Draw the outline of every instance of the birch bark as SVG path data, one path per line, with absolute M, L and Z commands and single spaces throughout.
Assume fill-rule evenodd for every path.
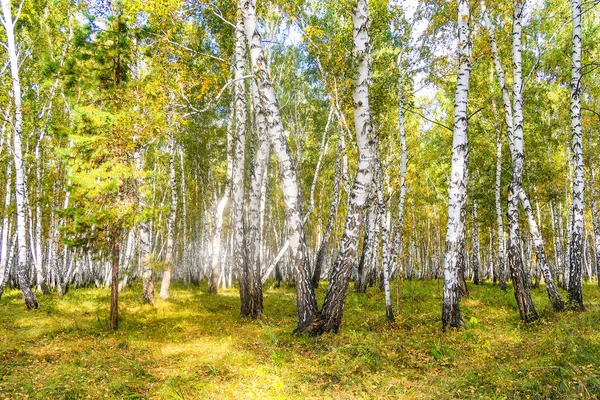
M 539 319 L 529 290 L 528 276 L 525 272 L 521 252 L 521 248 L 519 220 L 519 196 L 522 186 L 522 179 L 524 159 L 523 150 L 523 111 L 522 90 L 523 86 L 522 75 L 522 24 L 524 1 L 519 0 L 514 2 L 513 23 L 513 40 L 512 47 L 513 69 L 513 125 L 512 140 L 508 139 L 512 144 L 511 152 L 513 169 L 511 182 L 508 195 L 508 216 L 509 224 L 508 257 L 510 271 L 513 284 L 515 297 L 518 305 L 521 317 L 526 323 Z
M 143 218 L 139 224 L 139 230 L 140 256 L 142 268 L 143 292 L 143 302 L 154 305 L 154 293 L 153 270 L 151 266 L 151 250 L 152 248 L 149 222 Z M 136 171 L 138 175 L 137 180 L 136 178 L 138 201 L 142 214 L 146 206 L 146 195 L 144 185 L 144 179 L 142 175 L 143 171 L 143 149 L 139 149 L 134 154 L 134 159 L 136 163 Z
M 452 160 L 449 193 L 448 214 L 444 263 L 444 285 L 443 292 L 442 327 L 460 327 L 464 323 L 461 316 L 459 301 L 459 271 L 464 241 L 465 223 L 465 217 L 462 211 L 467 198 L 467 175 L 468 139 L 467 135 L 468 123 L 467 108 L 471 66 L 470 65 L 471 48 L 470 37 L 470 9 L 468 0 L 458 0 L 458 67 L 454 109 L 454 126 Z
M 170 293 L 171 274 L 171 270 L 174 260 L 174 249 L 175 227 L 178 200 L 176 180 L 175 157 L 175 144 L 174 133 L 170 127 L 168 142 L 169 160 L 169 186 L 171 194 L 171 201 L 168 219 L 167 222 L 167 244 L 165 258 L 166 267 L 163 273 L 160 292 L 160 296 L 164 299 L 169 298 Z
M 260 99 L 257 109 L 257 114 L 262 114 L 267 122 L 267 133 L 279 166 L 279 171 L 286 213 L 286 219 L 292 257 L 292 269 L 294 276 L 296 288 L 296 307 L 298 323 L 297 329 L 301 330 L 310 323 L 314 315 L 318 312 L 317 305 L 307 265 L 306 246 L 301 215 L 301 208 L 296 167 L 289 148 L 283 127 L 277 99 L 270 79 L 260 33 L 257 28 L 256 13 L 256 6 L 254 0 L 238 0 L 238 6 L 242 11 L 245 32 L 249 47 L 252 68 L 256 81 Z
M 497 244 L 498 252 L 497 256 L 499 285 L 500 289 L 504 291 L 506 290 L 506 282 L 507 278 L 506 276 L 505 253 L 504 244 L 505 246 L 504 232 L 503 215 L 501 203 L 501 186 L 502 164 L 502 142 L 500 132 L 498 130 L 496 146 L 496 175 L 495 198 L 497 225 Z
M 581 116 L 581 64 L 582 42 L 581 17 L 581 0 L 571 0 L 572 28 L 572 62 L 570 92 L 570 106 L 572 137 L 573 180 L 572 185 L 571 233 L 569 239 L 569 269 L 568 302 L 571 309 L 584 310 L 582 290 L 582 271 L 584 227 L 584 169 Z
M 207 289 L 207 293 L 214 294 L 218 293 L 219 280 L 221 273 L 221 250 L 223 246 L 223 239 L 222 237 L 224 212 L 229 200 L 231 189 L 231 182 L 233 166 L 233 123 L 235 116 L 235 95 L 233 98 L 230 108 L 229 119 L 230 123 L 227 130 L 227 181 L 225 187 L 224 193 L 216 206 L 215 215 L 214 219 L 215 223 L 211 245 L 211 271 Z
M 38 305 L 37 301 L 29 285 L 28 278 L 26 225 L 25 208 L 25 176 L 22 143 L 22 124 L 23 118 L 22 113 L 21 86 L 19 73 L 18 56 L 15 40 L 14 28 L 15 22 L 13 19 L 11 5 L 9 0 L 2 0 L 2 12 L 3 14 L 2 23 L 5 29 L 6 37 L 6 48 L 8 53 L 12 84 L 12 94 L 14 106 L 13 141 L 13 158 L 15 169 L 16 226 L 18 247 L 17 256 L 18 267 L 17 272 L 19 283 L 24 299 L 26 306 L 30 309 L 37 309 Z
M 321 313 L 323 320 L 313 329 L 313 333 L 332 332 L 338 332 L 341 324 L 349 281 L 353 266 L 357 258 L 358 246 L 364 211 L 373 180 L 373 165 L 375 157 L 375 150 L 374 131 L 371 119 L 369 99 L 369 88 L 371 76 L 371 65 L 369 27 L 369 5 L 368 0 L 357 0 L 353 13 L 353 53 L 358 65 L 353 96 L 355 128 L 359 156 L 357 172 L 350 196 L 347 215 L 344 229 L 337 258 L 332 270 L 330 279 Z
M 386 317 L 389 322 L 394 322 L 394 316 L 392 307 L 390 283 L 389 268 L 388 236 L 388 221 L 387 214 L 383 192 L 383 172 L 380 159 L 378 153 L 377 168 L 377 192 L 378 208 L 380 216 L 381 230 L 382 254 L 382 266 L 383 284 L 386 308 Z
M 547 293 L 555 311 L 562 311 L 564 308 L 564 304 L 555 284 L 551 270 L 546 258 L 545 251 L 545 245 L 537 224 L 532 207 L 523 189 L 521 189 L 519 196 L 525 210 L 528 220 L 530 228 L 530 235 L 531 235 L 536 253 L 538 264 L 542 271 L 546 285 Z
M 345 151 L 343 137 L 343 132 L 338 132 L 338 148 L 337 146 L 338 155 L 336 161 L 335 173 L 333 185 L 333 197 L 330 206 L 327 224 L 324 231 L 322 240 L 317 254 L 314 271 L 313 270 L 312 283 L 314 288 L 318 288 L 325 261 L 326 252 L 328 248 L 339 205 L 342 173 L 342 163 L 343 155 Z
M 479 222 L 478 213 L 478 205 L 476 200 L 473 201 L 472 218 L 472 236 L 473 258 L 472 265 L 473 263 L 473 283 L 477 285 L 480 283 L 479 280 L 481 259 L 480 256 L 479 228 L 478 226 Z
M 252 305 L 250 295 L 250 272 L 248 268 L 245 235 L 244 206 L 244 176 L 246 152 L 246 128 L 247 124 L 246 99 L 246 85 L 243 79 L 246 62 L 246 41 L 244 36 L 242 15 L 238 13 L 235 31 L 236 40 L 235 47 L 235 62 L 234 75 L 236 80 L 234 93 L 235 99 L 235 128 L 234 141 L 235 147 L 234 152 L 232 178 L 232 198 L 231 209 L 233 265 L 231 269 L 237 272 L 239 283 L 241 306 L 241 315 L 257 317 L 260 315 L 260 308 Z
M 392 252 L 392 271 L 391 276 L 394 276 L 396 270 L 398 269 L 396 265 L 398 261 L 398 254 L 402 248 L 402 243 L 404 224 L 404 207 L 407 189 L 406 184 L 407 156 L 407 147 L 405 127 L 405 97 L 404 90 L 407 73 L 405 72 L 406 66 L 401 52 L 398 57 L 397 66 L 400 76 L 398 83 L 399 102 L 398 105 L 398 129 L 401 148 L 400 179 L 400 189 L 398 205 L 396 227 L 396 234 L 394 241 Z

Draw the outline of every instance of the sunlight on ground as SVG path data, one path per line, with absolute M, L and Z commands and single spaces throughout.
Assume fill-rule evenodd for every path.
M 470 287 L 471 297 L 462 301 L 462 311 L 466 324 L 464 329 L 441 333 L 439 317 L 441 295 L 439 282 L 404 281 L 394 293 L 396 323 L 386 323 L 382 295 L 377 288 L 370 288 L 365 295 L 349 292 L 341 333 L 316 338 L 292 335 L 295 319 L 294 288 L 268 289 L 265 294 L 265 316 L 260 322 L 239 318 L 239 298 L 236 289 L 227 289 L 217 296 L 206 295 L 204 287 L 173 287 L 170 300 L 158 299 L 155 307 L 141 303 L 141 286 L 135 285 L 123 293 L 120 300 L 120 329 L 114 333 L 108 329 L 109 290 L 105 289 L 79 289 L 70 291 L 64 298 L 39 295 L 41 310 L 26 312 L 19 291 L 9 291 L 0 303 L 0 364 L 0 397 L 9 399 L 30 397 L 63 399 L 90 398 L 217 399 L 348 398 L 595 398 L 600 396 L 600 335 L 599 288 L 590 284 L 585 287 L 586 312 L 554 314 L 542 288 L 532 290 L 542 320 L 529 326 L 520 323 L 512 292 L 503 293 L 491 284 Z

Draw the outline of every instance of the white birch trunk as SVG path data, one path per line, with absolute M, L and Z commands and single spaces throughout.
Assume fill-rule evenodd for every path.
M 496 146 L 496 171 L 495 194 L 495 200 L 497 224 L 497 266 L 500 290 L 506 291 L 506 282 L 507 278 L 505 260 L 505 245 L 503 217 L 503 213 L 501 203 L 501 186 L 502 164 L 502 142 L 500 132 L 498 130 Z
M 359 155 L 357 171 L 351 194 L 349 198 L 348 211 L 337 258 L 333 268 L 322 311 L 323 321 L 318 330 L 322 332 L 337 332 L 341 324 L 350 275 L 357 255 L 364 210 L 373 181 L 373 165 L 375 157 L 375 135 L 371 119 L 369 96 L 369 89 L 371 77 L 371 64 L 369 28 L 369 13 L 368 0 L 357 0 L 353 13 L 353 54 L 356 61 L 358 70 L 356 75 L 353 96 L 355 131 Z
M 19 73 L 18 56 L 15 40 L 14 27 L 14 22 L 12 14 L 11 5 L 9 0 L 2 0 L 2 9 L 3 15 L 2 24 L 4 25 L 6 36 L 6 48 L 8 53 L 12 83 L 12 95 L 14 104 L 13 143 L 13 156 L 15 168 L 15 189 L 16 211 L 16 225 L 18 248 L 17 254 L 18 260 L 17 272 L 20 286 L 26 306 L 30 309 L 37 309 L 38 305 L 37 301 L 29 285 L 27 277 L 28 268 L 27 261 L 27 247 L 25 206 L 25 174 L 23 158 L 22 139 L 22 112 L 21 89 Z
M 394 316 L 392 307 L 390 283 L 389 268 L 388 234 L 389 230 L 389 227 L 385 202 L 383 194 L 383 171 L 381 167 L 381 162 L 379 159 L 377 162 L 378 177 L 377 182 L 377 192 L 378 206 L 380 215 L 381 231 L 382 253 L 382 266 L 383 284 L 386 308 L 386 317 L 389 322 L 394 322 Z
M 9 240 L 9 219 L 8 208 L 10 207 L 12 195 L 12 174 L 11 165 L 10 162 L 7 166 L 6 175 L 5 202 L 4 200 L 4 215 L 2 219 L 2 231 L 0 253 L 0 291 L 4 287 L 3 285 L 5 282 L 3 278 L 10 268 L 8 264 L 8 249 L 10 245 Z
M 153 261 L 151 256 L 152 248 L 150 228 L 149 222 L 143 217 L 139 224 L 139 250 L 142 269 L 143 291 L 143 302 L 154 305 L 154 292 L 153 271 L 151 263 Z M 139 148 L 134 154 L 134 158 L 136 165 L 136 172 L 138 176 L 136 180 L 137 186 L 137 190 L 138 202 L 141 214 L 144 215 L 145 208 L 147 207 L 146 200 L 145 183 L 142 175 L 144 170 L 143 166 L 144 150 Z
M 584 227 L 584 171 L 583 148 L 581 116 L 581 59 L 582 47 L 581 10 L 581 0 L 571 0 L 572 28 L 572 49 L 571 70 L 572 74 L 570 88 L 570 106 L 572 137 L 573 180 L 572 184 L 571 233 L 569 237 L 569 270 L 568 303 L 572 309 L 584 310 L 582 290 L 582 271 Z
M 252 70 L 256 80 L 260 98 L 260 102 L 256 112 L 263 114 L 267 122 L 267 130 L 270 142 L 278 162 L 286 214 L 287 227 L 289 234 L 290 247 L 292 255 L 292 268 L 296 285 L 298 328 L 300 330 L 307 325 L 318 311 L 317 305 L 308 270 L 304 230 L 301 218 L 301 200 L 299 196 L 298 182 L 295 163 L 291 155 L 283 127 L 277 99 L 272 85 L 267 66 L 261 37 L 257 27 L 255 2 L 251 0 L 238 0 L 238 5 L 242 12 L 246 36 L 250 50 Z
M 231 203 L 232 245 L 232 259 L 231 270 L 238 274 L 242 316 L 251 316 L 254 308 L 251 304 L 249 276 L 245 238 L 244 203 L 245 186 L 244 182 L 245 172 L 247 115 L 246 106 L 246 85 L 243 79 L 246 62 L 246 41 L 244 36 L 242 15 L 238 13 L 235 31 L 235 66 L 234 70 L 235 84 L 234 88 L 235 104 L 235 128 L 234 141 L 235 145 L 233 161 Z
M 251 176 L 250 189 L 248 197 L 248 221 L 247 238 L 249 281 L 249 292 L 250 304 L 248 308 L 248 315 L 252 317 L 259 317 L 263 310 L 262 301 L 262 287 L 263 281 L 261 268 L 262 256 L 261 252 L 262 222 L 264 217 L 263 190 L 264 188 L 266 193 L 267 170 L 269 161 L 270 150 L 266 128 L 267 122 L 262 114 L 257 114 L 255 120 L 255 126 L 257 134 L 257 148 L 251 169 Z M 258 89 L 255 82 L 251 82 L 251 92 L 254 108 L 258 109 L 260 100 Z
M 223 195 L 216 206 L 214 221 L 215 226 L 211 243 L 211 272 L 207 289 L 208 293 L 215 294 L 218 292 L 219 282 L 221 271 L 221 249 L 223 245 L 223 224 L 224 212 L 229 200 L 231 189 L 231 180 L 233 168 L 233 123 L 235 116 L 235 97 L 234 95 L 230 106 L 229 121 L 227 132 L 227 180 Z
M 511 146 L 512 168 L 513 166 L 512 177 L 508 195 L 508 215 L 509 225 L 508 256 L 509 266 L 513 283 L 515 296 L 522 319 L 527 322 L 537 320 L 538 316 L 529 291 L 529 277 L 525 270 L 521 252 L 519 217 L 519 194 L 521 190 L 524 160 L 523 145 L 523 107 L 522 92 L 523 88 L 522 71 L 522 24 L 524 1 L 519 0 L 514 3 L 512 46 L 513 70 L 513 131 L 509 138 Z
M 536 253 L 538 264 L 542 271 L 546 285 L 548 295 L 555 311 L 562 311 L 564 307 L 564 304 L 555 284 L 552 273 L 545 254 L 545 244 L 537 224 L 532 207 L 526 195 L 524 190 L 520 190 L 519 196 L 527 215 L 530 229 L 530 233 Z
M 472 237 L 473 259 L 472 263 L 473 265 L 473 283 L 477 285 L 480 283 L 480 275 L 481 259 L 480 252 L 479 231 L 478 206 L 477 201 L 473 199 L 472 220 Z
M 468 125 L 467 107 L 470 76 L 470 58 L 471 54 L 470 31 L 470 9 L 468 0 L 458 0 L 458 67 L 454 109 L 454 125 L 452 159 L 449 192 L 448 214 L 444 263 L 444 279 L 442 321 L 443 328 L 450 327 L 459 327 L 463 325 L 459 304 L 459 270 L 464 242 L 465 222 L 465 216 L 462 210 L 467 200 L 467 175 L 468 139 L 467 135 Z
M 169 297 L 171 278 L 171 270 L 174 260 L 174 251 L 175 225 L 177 210 L 178 198 L 176 180 L 175 155 L 175 144 L 173 128 L 169 127 L 170 131 L 168 140 L 169 162 L 169 186 L 171 194 L 171 200 L 169 214 L 167 222 L 167 244 L 165 258 L 166 267 L 163 273 L 160 292 L 160 296 L 164 299 L 170 298 Z
M 398 205 L 396 227 L 396 233 L 392 253 L 392 271 L 390 275 L 394 277 L 399 257 L 399 253 L 402 249 L 402 242 L 404 226 L 404 207 L 407 189 L 406 184 L 407 156 L 407 147 L 405 127 L 405 106 L 404 83 L 406 76 L 404 70 L 406 66 L 400 54 L 398 57 L 397 67 L 400 74 L 398 85 L 399 100 L 398 109 L 398 128 L 401 147 L 400 180 L 400 189 Z

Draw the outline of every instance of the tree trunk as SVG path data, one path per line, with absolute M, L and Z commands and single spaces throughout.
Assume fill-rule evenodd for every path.
M 251 168 L 250 174 L 251 178 L 250 187 L 248 198 L 248 217 L 247 238 L 246 243 L 247 247 L 248 279 L 249 292 L 248 293 L 248 316 L 257 318 L 262 314 L 263 308 L 262 278 L 261 263 L 262 214 L 265 210 L 261 208 L 264 200 L 262 199 L 263 189 L 268 178 L 266 174 L 269 162 L 270 150 L 267 133 L 266 121 L 263 115 L 256 115 L 256 128 L 258 141 L 257 148 Z M 251 94 L 255 109 L 257 110 L 260 100 L 257 88 L 255 82 L 251 82 Z
M 4 271 L 2 276 L 0 276 L 0 298 L 1 298 L 9 278 L 10 271 L 12 267 L 14 258 L 15 250 L 17 243 L 17 235 L 16 232 L 13 236 L 9 246 L 10 246 L 8 254 L 8 258 L 7 258 Z
M 383 193 L 383 171 L 381 167 L 380 155 L 378 153 L 377 168 L 377 195 L 379 212 L 380 216 L 381 230 L 382 254 L 382 273 L 383 279 L 382 281 L 385 295 L 386 313 L 387 320 L 390 322 L 394 322 L 394 316 L 392 306 L 390 285 L 389 268 L 388 234 L 388 227 L 389 227 L 386 208 Z
M 250 50 L 252 70 L 256 80 L 260 99 L 257 109 L 257 113 L 262 114 L 267 122 L 267 132 L 278 163 L 284 202 L 286 211 L 286 219 L 292 257 L 292 269 L 294 276 L 297 300 L 296 307 L 298 322 L 298 330 L 302 330 L 313 318 L 317 314 L 318 310 L 307 262 L 306 246 L 301 215 L 301 200 L 299 196 L 298 182 L 295 163 L 292 157 L 283 128 L 278 102 L 271 81 L 268 71 L 260 34 L 257 28 L 256 13 L 256 8 L 253 0 L 238 0 L 238 6 L 242 12 L 246 36 Z
M 18 56 L 15 43 L 14 24 L 10 2 L 9 0 L 2 0 L 3 24 L 5 28 L 6 38 L 6 48 L 8 52 L 12 82 L 12 93 L 14 105 L 13 142 L 13 157 L 15 168 L 16 227 L 18 246 L 18 263 L 17 272 L 20 288 L 23 294 L 24 300 L 28 309 L 37 309 L 38 305 L 37 301 L 29 285 L 28 276 L 26 223 L 25 208 L 25 171 L 23 159 L 22 138 L 22 123 L 23 119 L 22 112 L 21 87 L 19 73 Z
M 465 216 L 463 210 L 467 201 L 468 139 L 467 135 L 468 125 L 467 107 L 471 67 L 470 64 L 471 50 L 469 21 L 470 17 L 469 1 L 465 0 L 458 0 L 458 68 L 454 110 L 454 125 L 452 159 L 449 193 L 448 214 L 444 263 L 444 285 L 443 292 L 442 327 L 460 327 L 464 323 L 461 316 L 459 302 L 459 273 L 464 243 L 465 223 Z
M 163 273 L 160 292 L 160 296 L 164 299 L 169 298 L 170 293 L 171 274 L 171 270 L 174 260 L 174 249 L 175 227 L 178 200 L 177 193 L 175 159 L 175 145 L 174 134 L 171 127 L 170 129 L 168 142 L 169 152 L 169 186 L 171 193 L 171 201 L 168 220 L 167 223 L 167 244 L 165 258 L 166 267 Z
M 119 269 L 120 243 L 119 234 L 115 233 L 111 239 L 111 294 L 110 317 L 110 328 L 114 330 L 118 329 L 118 285 Z
M 333 196 L 329 211 L 328 221 L 324 231 L 322 240 L 317 255 L 314 269 L 312 277 L 312 282 L 314 289 L 318 288 L 323 268 L 325 262 L 325 258 L 329 244 L 339 205 L 340 197 L 342 170 L 342 155 L 344 152 L 343 140 L 339 139 L 338 142 L 338 155 L 336 161 L 335 173 L 333 187 Z M 340 131 L 339 134 L 339 138 L 342 138 L 344 133 Z
M 545 245 L 539 229 L 536 223 L 532 207 L 523 189 L 519 194 L 520 199 L 526 212 L 530 228 L 530 233 L 533 240 L 539 267 L 541 268 L 546 284 L 547 292 L 552 305 L 555 311 L 562 311 L 564 307 L 564 304 L 555 284 L 552 273 L 545 254 Z
M 358 293 L 364 293 L 368 287 L 371 271 L 374 249 L 376 245 L 376 228 L 377 222 L 376 205 L 373 204 L 372 193 L 368 199 L 368 207 L 365 224 L 365 230 L 361 254 L 357 268 L 357 274 L 355 284 L 355 291 Z
M 2 220 L 2 232 L 0 248 L 0 298 L 3 291 L 5 282 L 8 278 L 8 274 L 10 267 L 8 264 L 8 250 L 10 245 L 9 240 L 9 209 L 11 201 L 12 193 L 11 189 L 12 185 L 12 178 L 11 165 L 9 162 L 7 166 L 6 177 L 5 197 L 4 208 L 4 214 Z
M 149 222 L 145 219 L 142 219 L 139 224 L 139 232 L 140 258 L 143 271 L 142 273 L 143 287 L 143 302 L 154 305 L 154 292 L 153 271 L 151 263 L 151 250 L 152 248 Z M 143 171 L 143 149 L 135 150 L 134 159 L 136 163 L 136 172 L 139 174 L 136 180 L 137 186 L 137 194 L 142 216 L 147 205 L 144 184 L 144 179 L 141 175 Z
M 401 148 L 400 175 L 400 188 L 398 204 L 396 227 L 396 234 L 394 241 L 392 252 L 392 269 L 391 276 L 395 276 L 395 271 L 399 269 L 396 264 L 400 262 L 399 254 L 402 250 L 404 223 L 404 207 L 407 189 L 406 184 L 407 156 L 407 147 L 405 127 L 405 81 L 408 77 L 408 73 L 404 70 L 408 69 L 407 61 L 402 58 L 403 53 L 400 53 L 398 57 L 397 66 L 400 76 L 398 83 L 399 102 L 398 105 L 398 129 Z
M 225 189 L 222 197 L 216 206 L 214 228 L 211 246 L 211 271 L 208 283 L 207 292 L 210 294 L 217 294 L 221 272 L 221 249 L 223 246 L 223 224 L 224 212 L 228 202 L 231 190 L 231 182 L 233 167 L 233 129 L 235 114 L 235 97 L 234 95 L 230 106 L 229 121 L 227 132 L 227 181 L 225 185 Z
M 505 260 L 505 251 L 504 246 L 505 242 L 504 237 L 503 215 L 501 203 L 501 184 L 502 162 L 502 142 L 499 129 L 498 132 L 496 146 L 496 175 L 495 198 L 497 225 L 497 260 L 498 265 L 497 266 L 500 290 L 506 291 L 506 282 L 507 278 Z
M 513 130 L 508 142 L 512 143 L 511 150 L 513 169 L 511 182 L 508 195 L 508 217 L 509 225 L 508 258 L 515 296 L 522 319 L 527 322 L 537 320 L 538 316 L 533 303 L 529 289 L 528 276 L 525 272 L 521 252 L 519 217 L 519 195 L 521 190 L 524 159 L 523 150 L 523 132 L 522 81 L 522 47 L 521 43 L 522 33 L 522 18 L 524 2 L 520 0 L 514 3 L 513 26 L 513 42 L 512 46 L 513 60 Z
M 591 212 L 592 216 L 593 232 L 593 240 L 596 269 L 597 282 L 600 287 L 600 222 L 598 206 L 596 198 L 598 191 L 594 189 L 591 199 Z M 592 187 L 595 187 L 594 184 L 596 180 L 596 167 L 592 165 L 591 170 L 591 179 Z
M 569 270 L 568 301 L 570 309 L 584 310 L 582 290 L 582 271 L 584 224 L 584 165 L 582 145 L 581 102 L 581 63 L 582 41 L 581 18 L 581 0 L 571 0 L 572 22 L 572 75 L 570 87 L 571 92 L 570 101 L 571 126 L 572 130 L 572 155 L 574 171 L 572 186 L 572 227 L 569 239 L 569 257 L 570 261 Z
M 246 42 L 243 31 L 243 22 L 241 13 L 238 13 L 235 31 L 236 40 L 235 45 L 235 67 L 234 71 L 235 81 L 235 129 L 234 141 L 235 145 L 233 162 L 232 185 L 231 221 L 232 225 L 232 271 L 236 271 L 238 276 L 242 316 L 258 317 L 261 311 L 260 304 L 252 304 L 250 281 L 251 272 L 249 272 L 245 238 L 244 203 L 245 186 L 246 130 L 247 123 L 246 100 L 246 85 L 243 79 L 246 62 Z
M 477 204 L 476 200 L 473 201 L 472 220 L 472 229 L 473 263 L 473 282 L 475 285 L 479 285 L 480 263 L 481 265 L 480 254 L 479 232 L 478 230 L 478 215 Z
M 311 325 L 301 330 L 314 334 L 319 334 L 325 332 L 338 332 L 340 328 L 349 281 L 355 261 L 357 257 L 359 240 L 364 210 L 373 179 L 374 143 L 374 135 L 370 112 L 369 97 L 369 86 L 371 74 L 370 67 L 370 49 L 368 28 L 369 24 L 367 0 L 358 0 L 353 12 L 354 38 L 354 56 L 358 62 L 358 68 L 353 96 L 355 127 L 359 156 L 358 167 L 348 206 L 348 212 L 337 258 L 332 270 L 321 314 L 317 316 Z

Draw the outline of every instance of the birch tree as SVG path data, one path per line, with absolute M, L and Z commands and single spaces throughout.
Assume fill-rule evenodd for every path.
M 371 64 L 369 28 L 369 5 L 368 0 L 357 0 L 353 13 L 353 55 L 357 61 L 357 72 L 354 84 L 353 98 L 355 131 L 359 157 L 358 166 L 348 205 L 348 211 L 337 257 L 332 270 L 321 314 L 307 331 L 311 333 L 338 332 L 341 324 L 350 275 L 358 253 L 358 247 L 364 211 L 372 184 L 375 155 L 375 148 L 374 131 L 371 119 L 369 99 L 369 88 L 371 76 Z
M 248 197 L 248 223 L 246 244 L 247 248 L 248 282 L 248 312 L 251 317 L 258 317 L 263 312 L 262 295 L 261 246 L 262 218 L 264 214 L 264 204 L 266 199 L 261 198 L 266 185 L 266 174 L 269 162 L 270 148 L 266 130 L 266 121 L 263 114 L 258 114 L 256 118 L 257 148 L 251 167 L 250 176 L 251 181 Z M 255 82 L 251 82 L 251 93 L 254 106 L 257 110 L 260 99 Z
M 394 272 L 397 268 L 396 264 L 397 260 L 398 254 L 402 247 L 402 243 L 404 224 L 404 207 L 407 189 L 406 182 L 407 160 L 407 147 L 405 123 L 406 103 L 405 93 L 406 81 L 409 76 L 407 72 L 407 61 L 402 52 L 398 55 L 397 68 L 400 76 L 398 82 L 398 131 L 401 148 L 400 171 L 400 185 L 398 205 L 396 225 L 396 235 L 394 241 L 392 252 L 392 258 L 393 270 L 391 274 L 394 277 Z
M 29 285 L 28 279 L 27 244 L 25 190 L 25 169 L 23 155 L 22 134 L 23 116 L 21 92 L 21 82 L 19 72 L 19 55 L 16 45 L 14 28 L 17 20 L 13 18 L 11 5 L 9 0 L 2 0 L 2 23 L 5 29 L 6 47 L 8 54 L 12 88 L 12 100 L 14 105 L 13 138 L 12 148 L 15 173 L 16 230 L 17 234 L 17 273 L 20 287 L 27 309 L 38 309 L 38 303 Z
M 581 117 L 581 59 L 582 47 L 581 10 L 581 0 L 571 0 L 572 34 L 571 78 L 570 87 L 570 107 L 572 138 L 571 150 L 572 156 L 573 170 L 571 216 L 571 229 L 569 239 L 569 261 L 568 302 L 571 309 L 584 310 L 582 290 L 582 276 L 584 225 L 584 171 L 583 148 Z
M 522 186 L 522 177 L 524 161 L 523 144 L 523 105 L 522 96 L 523 88 L 522 65 L 522 22 L 524 2 L 515 3 L 513 15 L 512 55 L 513 59 L 513 97 L 511 106 L 510 96 L 495 37 L 495 29 L 490 19 L 485 5 L 482 1 L 482 17 L 489 34 L 495 69 L 502 95 L 507 133 L 513 167 L 512 180 L 509 188 L 509 243 L 516 247 L 512 252 L 508 249 L 509 257 L 516 269 L 520 268 L 523 282 L 519 280 L 514 284 L 516 297 L 522 319 L 526 321 L 537 319 L 537 315 L 530 295 L 526 275 L 521 257 L 520 242 L 518 238 L 519 225 L 519 200 L 526 211 L 531 208 L 528 198 Z M 552 273 L 546 260 L 545 247 L 543 239 L 537 226 L 536 220 L 532 217 L 528 221 L 531 235 L 534 239 L 536 252 L 546 281 L 547 292 L 555 310 L 559 311 L 563 309 L 563 303 L 554 283 Z
M 505 253 L 504 244 L 505 246 L 503 215 L 501 199 L 501 188 L 502 166 L 502 142 L 500 132 L 500 130 L 498 130 L 496 142 L 496 159 L 495 202 L 497 225 L 497 265 L 500 290 L 506 291 L 506 274 Z
M 169 177 L 168 184 L 170 191 L 171 197 L 168 220 L 167 221 L 167 241 L 165 259 L 166 266 L 163 275 L 161 283 L 160 295 L 164 300 L 170 297 L 171 269 L 173 265 L 174 259 L 175 233 L 175 226 L 177 210 L 178 199 L 176 179 L 175 156 L 175 143 L 173 127 L 169 126 L 168 147 L 169 161 Z M 173 123 L 173 121 L 168 121 L 169 125 Z
M 459 273 L 461 253 L 463 249 L 465 229 L 465 216 L 462 210 L 467 199 L 467 177 L 468 139 L 467 135 L 468 125 L 467 108 L 471 66 L 470 19 L 470 9 L 468 0 L 458 0 L 458 68 L 454 107 L 454 122 L 452 160 L 449 191 L 448 214 L 444 263 L 444 285 L 443 292 L 442 327 L 459 327 L 463 325 L 459 302 Z
M 277 99 L 268 70 L 260 33 L 257 28 L 256 7 L 254 0 L 238 0 L 238 6 L 242 13 L 245 32 L 249 47 L 252 70 L 257 86 L 260 99 L 256 112 L 263 115 L 266 121 L 268 136 L 279 167 L 279 172 L 286 214 L 286 220 L 292 260 L 292 267 L 296 288 L 296 305 L 298 330 L 303 330 L 310 322 L 318 310 L 307 263 L 306 245 L 301 215 L 301 200 L 299 196 L 298 181 L 295 163 L 291 155 L 283 127 Z
M 234 69 L 235 85 L 234 93 L 235 99 L 234 158 L 233 156 L 231 217 L 232 229 L 232 249 L 233 261 L 232 270 L 237 271 L 239 283 L 242 316 L 260 316 L 260 305 L 257 310 L 250 296 L 250 272 L 248 268 L 245 237 L 244 203 L 245 185 L 244 187 L 247 113 L 246 108 L 246 85 L 243 79 L 246 62 L 246 42 L 241 12 L 238 12 L 235 33 L 236 40 L 235 45 L 235 65 Z

